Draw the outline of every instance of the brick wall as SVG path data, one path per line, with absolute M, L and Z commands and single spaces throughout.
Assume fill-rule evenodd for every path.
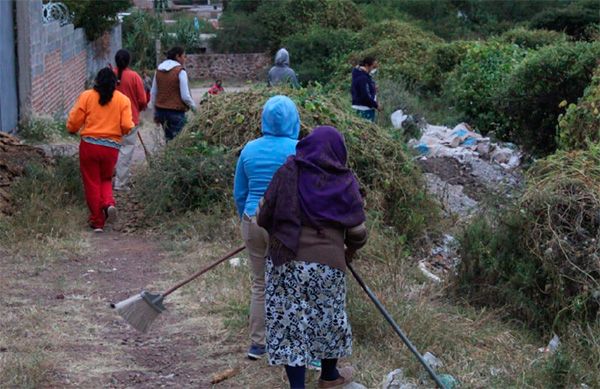
M 94 76 L 100 68 L 113 60 L 115 52 L 121 47 L 121 29 L 119 24 L 106 38 L 108 45 L 95 45 L 88 42 L 83 29 L 74 29 L 72 24 L 61 26 L 58 21 L 42 23 L 42 0 L 21 0 L 16 2 L 17 8 L 19 79 L 19 100 L 22 119 L 37 114 L 62 114 L 68 112 L 81 92 L 85 89 L 86 81 Z M 97 50 L 102 46 L 104 50 Z
M 186 69 L 190 78 L 195 79 L 208 79 L 212 80 L 217 79 L 254 80 L 262 80 L 266 79 L 266 74 L 271 65 L 271 57 L 262 53 L 251 53 L 249 54 L 188 54 L 186 57 Z

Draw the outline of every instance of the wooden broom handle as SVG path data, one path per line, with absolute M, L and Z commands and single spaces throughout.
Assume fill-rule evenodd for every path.
M 244 250 L 245 246 L 243 245 L 228 253 L 223 257 L 218 260 L 207 267 L 197 272 L 185 280 L 177 284 L 163 293 L 163 297 L 165 297 L 181 287 L 192 281 L 201 275 L 207 272 L 234 255 Z

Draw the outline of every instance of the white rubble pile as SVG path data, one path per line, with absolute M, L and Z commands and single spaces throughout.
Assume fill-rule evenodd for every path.
M 497 164 L 506 169 L 512 169 L 518 167 L 521 161 L 521 156 L 519 151 L 510 147 L 502 146 L 496 143 L 492 143 L 490 139 L 472 131 L 467 123 L 462 123 L 451 129 L 444 126 L 427 125 L 420 139 L 409 141 L 409 145 L 417 150 L 421 155 L 429 157 L 449 157 L 454 158 L 463 163 L 468 162 L 474 159 L 481 159 L 488 160 Z

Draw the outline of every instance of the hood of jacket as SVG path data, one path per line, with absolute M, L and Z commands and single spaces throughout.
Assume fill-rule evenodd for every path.
M 262 131 L 263 135 L 268 135 L 278 137 L 287 137 L 295 140 L 298 139 L 300 127 L 300 119 L 298 111 L 293 101 L 286 96 L 279 95 L 270 98 L 264 105 L 262 113 Z
M 168 59 L 159 64 L 158 69 L 158 71 L 167 72 L 174 68 L 178 66 L 182 66 L 180 63 L 174 60 L 170 60 Z
M 275 66 L 282 66 L 289 67 L 290 64 L 289 59 L 289 54 L 287 50 L 283 48 L 278 50 L 275 57 Z
M 358 66 L 356 67 L 354 67 L 352 71 L 352 78 L 355 79 L 365 78 L 369 80 L 371 80 L 371 78 L 370 74 L 365 71 L 361 70 Z

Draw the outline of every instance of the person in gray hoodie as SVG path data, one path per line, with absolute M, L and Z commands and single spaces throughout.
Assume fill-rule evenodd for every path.
M 300 86 L 298 82 L 296 74 L 293 69 L 289 68 L 289 52 L 284 48 L 280 48 L 276 54 L 275 59 L 275 65 L 270 70 L 268 74 L 268 86 L 276 86 L 281 84 L 290 83 L 294 88 L 298 88 Z

